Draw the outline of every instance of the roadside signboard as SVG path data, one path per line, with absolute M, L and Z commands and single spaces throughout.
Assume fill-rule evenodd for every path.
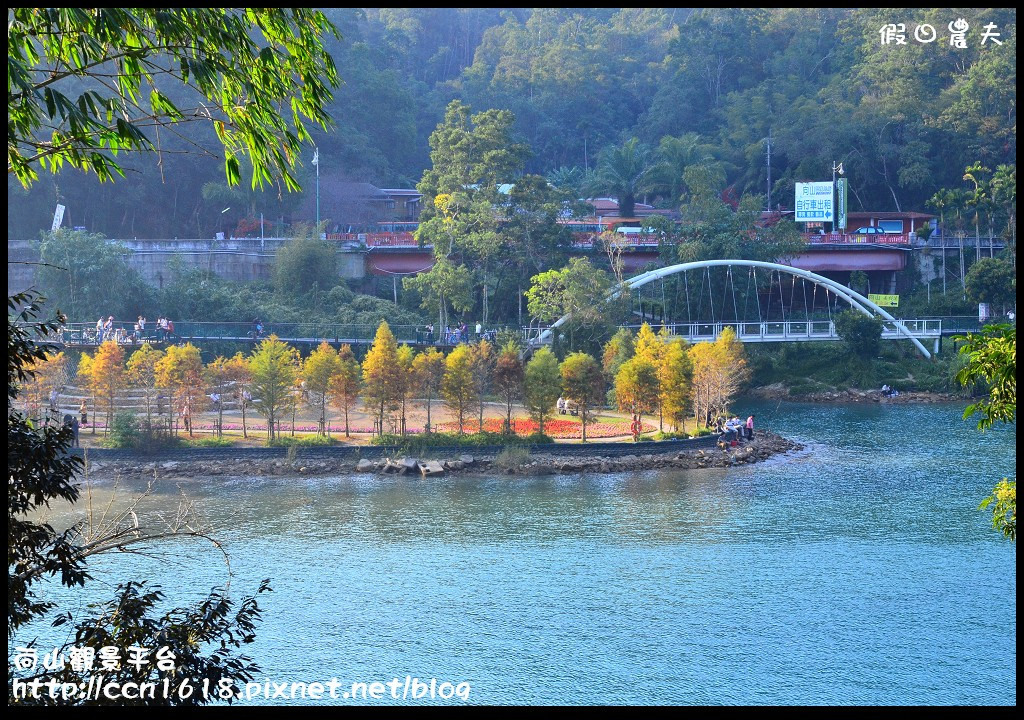
M 877 305 L 883 307 L 898 307 L 899 303 L 899 295 L 883 294 L 868 294 L 867 298 Z
M 61 204 L 57 204 L 53 220 L 51 231 L 54 232 L 59 229 L 62 223 L 65 210 L 65 206 Z
M 833 182 L 812 182 L 810 183 L 796 183 L 795 204 L 795 214 L 794 221 L 799 222 L 834 222 Z

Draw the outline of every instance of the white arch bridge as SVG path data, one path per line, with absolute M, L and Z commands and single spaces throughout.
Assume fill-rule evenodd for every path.
M 883 322 L 882 339 L 909 339 L 925 358 L 932 357 L 921 340 L 934 340 L 936 353 L 942 333 L 941 320 L 933 319 L 910 320 L 896 318 L 863 295 L 838 282 L 812 272 L 786 265 L 762 261 L 721 259 L 677 264 L 643 273 L 625 281 L 608 295 L 608 302 L 620 297 L 624 290 L 637 290 L 650 283 L 681 274 L 686 282 L 686 301 L 688 314 L 691 302 L 687 271 L 702 271 L 701 285 L 696 295 L 703 304 L 705 296 L 711 306 L 711 321 L 662 322 L 670 332 L 691 342 L 714 341 L 726 327 L 731 328 L 742 342 L 777 342 L 832 341 L 839 339 L 831 313 L 831 295 L 867 317 L 880 317 Z M 820 290 L 824 291 L 828 318 L 816 318 L 808 311 L 802 319 L 795 318 L 796 279 L 802 279 L 805 310 L 815 307 L 815 297 L 807 304 L 806 283 L 812 283 L 814 296 Z M 723 294 L 718 306 L 724 311 L 729 305 L 729 285 L 732 284 L 733 317 L 727 320 L 724 312 L 716 319 L 710 269 L 724 266 L 727 270 L 725 281 L 721 282 Z M 768 271 L 768 303 L 773 298 L 775 273 L 779 278 L 778 287 L 780 318 L 769 320 L 769 308 L 763 307 L 757 277 L 757 270 Z M 551 343 L 556 330 L 571 319 L 571 313 L 560 318 L 548 328 L 541 329 L 529 342 L 534 346 Z M 745 268 L 749 274 L 743 314 L 739 311 L 734 267 Z M 790 316 L 786 317 L 783 275 L 791 277 Z M 755 306 L 748 309 L 750 295 L 748 283 L 753 278 Z M 707 280 L 707 295 L 704 294 L 704 275 Z

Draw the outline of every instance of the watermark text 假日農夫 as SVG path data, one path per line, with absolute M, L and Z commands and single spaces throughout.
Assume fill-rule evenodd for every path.
M 907 45 L 911 39 L 919 44 L 929 44 L 939 41 L 948 42 L 951 47 L 959 49 L 967 49 L 969 40 L 980 41 L 980 45 L 1002 45 L 1001 35 L 996 24 L 991 22 L 981 25 L 980 31 L 966 19 L 959 17 L 949 22 L 944 29 L 948 34 L 939 35 L 939 31 L 933 25 L 926 23 L 919 23 L 909 32 L 907 23 L 890 23 L 882 26 L 878 32 L 881 45 Z

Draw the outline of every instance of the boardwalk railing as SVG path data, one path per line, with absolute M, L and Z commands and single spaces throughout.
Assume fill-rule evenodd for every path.
M 251 323 L 207 322 L 176 322 L 174 334 L 160 333 L 150 323 L 142 334 L 135 334 L 134 323 L 114 323 L 114 336 L 119 343 L 129 346 L 151 343 L 257 342 L 275 333 L 282 341 L 298 345 L 316 345 L 323 341 L 333 344 L 369 345 L 377 333 L 377 325 L 298 323 L 266 323 L 258 337 Z M 691 342 L 714 341 L 727 326 L 744 342 L 833 341 L 839 339 L 832 321 L 824 319 L 794 321 L 663 323 L 670 334 L 684 338 Z M 983 325 L 976 316 L 939 316 L 883 322 L 882 339 L 898 339 L 901 335 L 895 326 L 899 322 L 917 339 L 928 339 L 979 331 Z M 499 329 L 490 329 L 479 336 L 472 330 L 460 335 L 457 331 L 428 333 L 426 326 L 392 325 L 391 330 L 399 344 L 451 346 L 464 342 L 474 342 L 482 337 L 493 341 Z M 99 339 L 94 323 L 68 323 L 49 341 L 66 346 L 97 346 Z M 548 327 L 517 328 L 528 344 L 535 344 L 537 339 Z M 988 322 L 1005 322 L 1005 318 L 995 317 Z M 635 333 L 641 325 L 627 325 Z M 650 323 L 655 330 L 660 330 L 662 324 Z M 102 340 L 111 339 L 109 333 Z
M 208 342 L 218 341 L 255 343 L 273 334 L 283 341 L 293 344 L 318 344 L 323 341 L 335 344 L 347 343 L 355 345 L 371 344 L 379 326 L 366 324 L 280 323 L 264 323 L 262 333 L 257 333 L 252 323 L 175 321 L 174 333 L 160 332 L 149 322 L 144 332 L 136 333 L 133 322 L 114 323 L 112 332 L 103 334 L 102 341 L 113 338 L 125 346 L 139 345 L 145 342 L 159 343 Z M 391 325 L 390 329 L 399 344 L 448 346 L 464 342 L 471 342 L 481 338 L 494 339 L 499 329 L 490 329 L 479 336 L 470 330 L 463 334 L 453 331 L 429 332 L 424 325 Z M 94 323 L 68 323 L 49 341 L 68 346 L 97 346 L 101 339 Z

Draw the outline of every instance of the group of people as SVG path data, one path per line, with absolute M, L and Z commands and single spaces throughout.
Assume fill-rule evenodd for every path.
M 455 345 L 465 341 L 468 337 L 468 329 L 466 323 L 462 322 L 459 326 L 452 328 L 450 325 L 445 327 L 444 340 L 445 344 L 450 345 Z M 430 326 L 431 330 L 432 335 L 432 326 Z
M 568 413 L 574 416 L 578 415 L 578 406 L 569 400 L 559 397 L 556 404 L 558 414 L 563 415 Z
M 716 422 L 716 430 L 720 434 L 722 442 L 732 446 L 737 445 L 740 439 L 753 439 L 754 427 L 754 416 L 752 413 L 744 423 L 739 417 L 734 415 L 731 418 L 719 417 Z
M 471 340 L 467 323 L 463 322 L 456 326 L 446 325 L 443 332 L 437 339 L 447 345 L 455 345 Z M 497 333 L 492 330 L 485 330 L 479 321 L 475 327 L 475 338 L 495 342 Z M 431 323 L 418 332 L 427 344 L 433 344 L 435 340 L 435 326 Z
M 114 316 L 108 316 L 105 320 L 101 315 L 96 324 L 96 344 L 101 344 L 106 341 L 113 340 L 120 344 L 142 342 L 145 338 L 147 320 L 144 316 L 139 315 L 130 334 L 123 325 L 114 326 Z M 169 339 L 175 335 L 174 322 L 167 318 L 161 317 L 156 320 L 155 327 L 157 341 L 163 341 Z
M 252 328 L 249 335 L 254 339 L 262 339 L 265 335 L 265 328 L 263 323 L 260 318 L 256 317 L 252 322 Z
M 884 383 L 881 389 L 883 397 L 897 397 L 901 394 L 896 389 L 891 387 Z
M 467 323 L 463 322 L 456 326 L 446 325 L 443 331 L 435 336 L 435 326 L 430 323 L 416 330 L 416 341 L 428 344 L 440 343 L 446 345 L 456 345 L 471 340 Z M 478 322 L 475 327 L 475 338 L 495 342 L 497 338 L 497 332 L 493 330 L 484 330 L 482 324 Z

